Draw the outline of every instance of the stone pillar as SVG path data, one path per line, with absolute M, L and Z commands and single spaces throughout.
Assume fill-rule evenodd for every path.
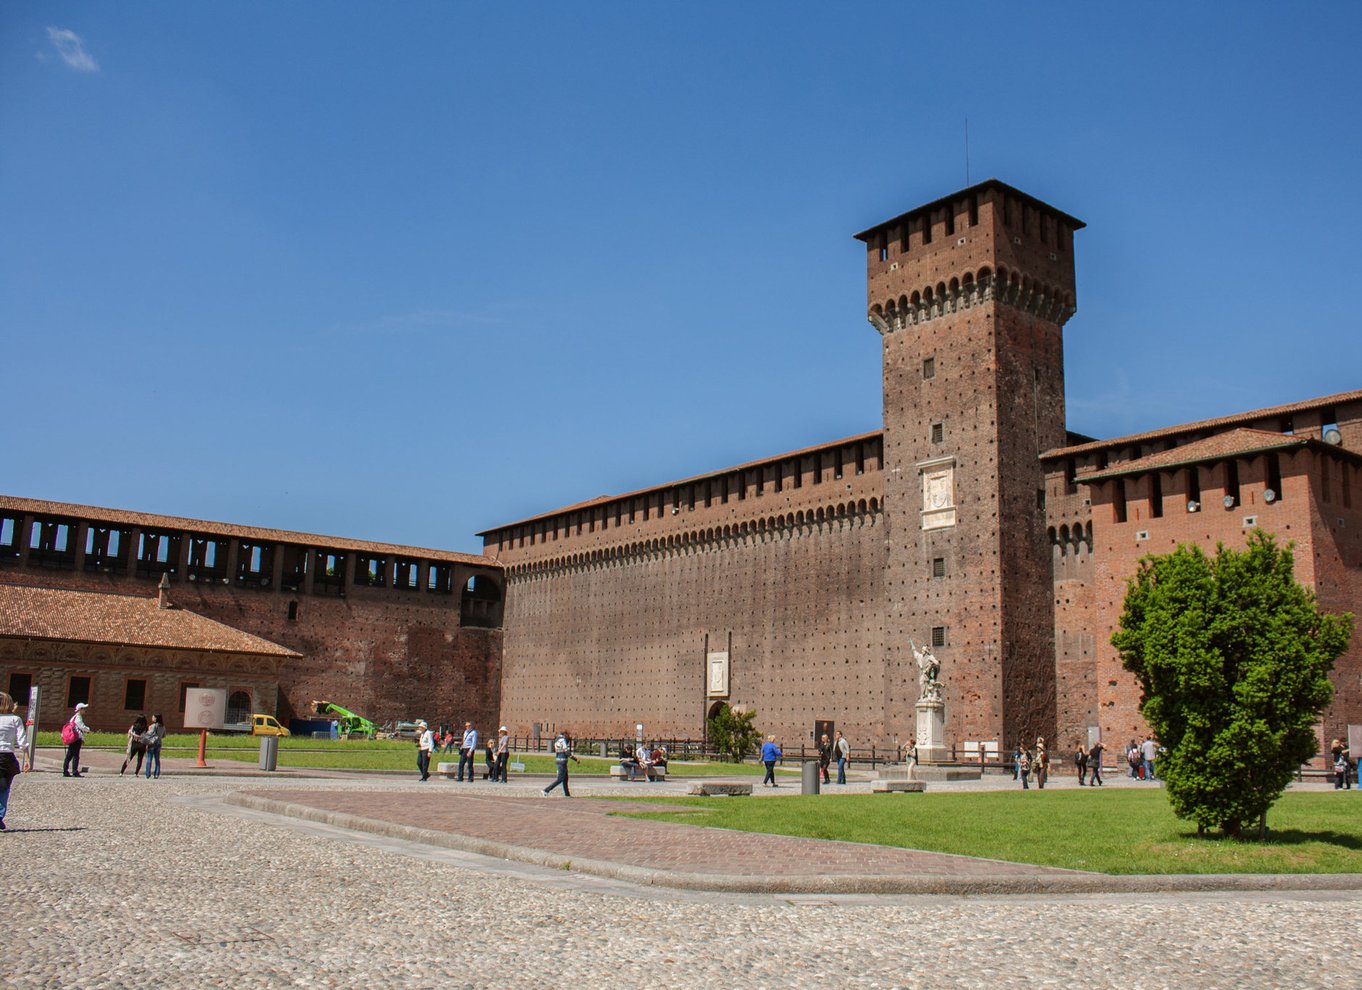
M 176 550 L 174 564 L 176 579 L 182 581 L 186 579 L 188 571 L 189 556 L 193 538 L 190 533 L 178 533 L 178 546 Z M 168 536 L 169 539 L 174 540 L 175 536 Z M 171 562 L 168 555 L 168 564 Z
M 384 581 L 385 587 L 391 589 L 395 587 L 396 559 L 391 556 L 386 560 L 384 574 Z
M 227 583 L 231 585 L 235 585 L 238 575 L 240 548 L 240 539 L 230 538 L 227 542 L 227 555 L 225 575 Z
M 945 762 L 947 753 L 944 743 L 944 702 L 938 699 L 920 699 L 916 704 L 917 721 L 916 728 L 916 743 L 918 751 L 918 762 L 923 763 Z
M 308 547 L 305 552 L 305 564 L 302 594 L 310 595 L 314 593 L 314 580 L 315 574 L 320 564 L 320 555 L 316 548 Z
M 73 568 L 78 573 L 84 570 L 86 554 L 86 548 L 90 527 L 89 522 L 81 520 L 73 528 L 72 538 L 74 542 L 73 547 L 74 552 L 73 561 Z
M 430 562 L 426 560 L 421 560 L 418 564 L 418 590 L 426 593 L 429 589 Z
M 32 533 L 34 518 L 31 514 L 25 513 L 20 518 L 17 525 L 16 540 L 19 551 L 19 563 L 21 567 L 27 566 L 31 547 Z
M 276 543 L 271 549 L 271 589 L 277 592 L 282 590 L 282 581 L 285 551 L 285 545 Z
M 140 549 L 142 531 L 140 527 L 132 527 L 129 532 L 129 540 L 125 555 L 128 576 L 135 576 L 137 572 L 138 556 Z

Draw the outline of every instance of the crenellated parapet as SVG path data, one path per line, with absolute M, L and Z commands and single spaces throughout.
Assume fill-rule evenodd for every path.
M 524 581 L 706 553 L 723 552 L 746 546 L 753 546 L 878 525 L 882 516 L 882 504 L 878 498 L 838 503 L 805 511 L 792 512 L 735 524 L 694 530 L 655 539 L 629 541 L 614 546 L 557 556 L 531 562 L 507 565 L 505 569 L 508 587 Z
M 1076 311 L 1073 294 L 1000 267 L 996 273 L 985 267 L 976 272 L 970 272 L 871 305 L 867 318 L 882 335 L 910 327 L 994 301 L 1063 327 Z

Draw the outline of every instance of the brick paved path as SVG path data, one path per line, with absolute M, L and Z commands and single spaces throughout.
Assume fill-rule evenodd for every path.
M 504 797 L 441 791 L 429 793 L 271 788 L 245 792 L 253 797 L 395 825 L 485 840 L 546 852 L 568 860 L 606 861 L 638 869 L 727 877 L 867 876 L 978 877 L 1084 876 L 1073 871 L 865 844 L 769 835 L 612 816 L 611 812 L 626 810 L 656 811 L 657 807 L 630 802 Z

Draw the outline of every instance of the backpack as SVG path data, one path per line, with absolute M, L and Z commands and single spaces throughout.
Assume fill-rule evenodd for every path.
M 61 731 L 61 739 L 64 745 L 71 745 L 79 740 L 80 736 L 74 724 L 74 718 L 65 724 Z

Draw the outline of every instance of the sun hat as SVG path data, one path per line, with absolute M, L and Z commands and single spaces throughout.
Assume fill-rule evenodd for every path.
M 508 731 L 508 730 L 507 726 L 503 725 L 501 726 L 500 726 L 498 731 Z
M 74 707 L 75 711 L 79 712 L 83 709 L 90 707 L 86 702 L 79 702 Z

